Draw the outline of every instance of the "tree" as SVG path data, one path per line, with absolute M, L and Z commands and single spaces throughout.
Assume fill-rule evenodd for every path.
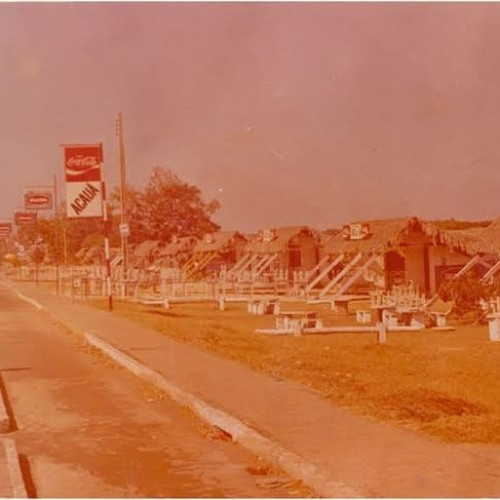
M 487 284 L 472 273 L 467 273 L 463 275 L 446 281 L 439 287 L 438 294 L 443 301 L 454 301 L 454 306 L 453 311 L 461 318 L 469 314 L 477 316 L 481 314 L 481 302 L 488 301 L 499 294 L 499 287 L 495 284 Z
M 219 208 L 219 203 L 215 200 L 207 202 L 203 200 L 201 190 L 197 187 L 181 180 L 177 175 L 170 170 L 157 165 L 153 170 L 148 183 L 143 191 L 128 187 L 127 194 L 127 217 L 131 234 L 130 239 L 131 243 L 143 241 L 147 239 L 169 241 L 175 236 L 198 236 L 218 230 L 220 226 L 210 219 Z M 119 193 L 115 191 L 112 198 L 115 202 L 119 200 Z

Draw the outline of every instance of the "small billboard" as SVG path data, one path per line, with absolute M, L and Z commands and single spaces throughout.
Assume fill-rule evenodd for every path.
M 24 201 L 25 209 L 35 209 L 39 210 L 44 209 L 53 209 L 53 194 L 52 190 L 48 189 L 38 188 L 27 188 L 24 193 Z
M 38 217 L 36 212 L 15 212 L 15 224 L 18 226 L 27 226 L 36 225 Z

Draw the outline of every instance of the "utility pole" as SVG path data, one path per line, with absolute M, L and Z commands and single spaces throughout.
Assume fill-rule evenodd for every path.
M 54 173 L 53 180 L 53 184 L 54 200 L 53 198 L 54 207 L 55 235 L 55 249 L 56 281 L 56 292 L 58 296 L 60 294 L 59 283 L 59 276 L 60 254 L 59 232 L 60 228 L 59 221 L 58 210 L 57 181 L 57 177 Z
M 128 229 L 126 213 L 127 203 L 126 188 L 127 190 L 126 177 L 126 170 L 125 153 L 123 131 L 123 123 L 122 114 L 119 112 L 116 122 L 116 133 L 118 137 L 119 147 L 120 180 L 121 219 L 120 229 L 121 239 L 122 261 L 122 269 L 123 279 L 126 280 L 128 267 Z

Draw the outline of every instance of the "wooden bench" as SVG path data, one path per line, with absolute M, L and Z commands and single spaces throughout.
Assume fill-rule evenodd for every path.
M 279 303 L 279 299 L 258 299 L 256 300 L 249 300 L 248 303 L 247 309 L 250 314 L 260 315 L 264 315 L 269 314 L 275 315 L 279 313 L 280 304 Z
M 493 313 L 488 315 L 487 315 L 489 330 L 489 340 L 495 342 L 500 342 L 500 313 Z
M 370 310 L 366 310 L 358 309 L 360 310 L 356 310 L 356 319 L 357 323 L 366 324 L 366 323 L 370 323 L 372 320 L 372 315 Z
M 277 315 L 275 326 L 278 330 L 282 329 L 284 330 L 299 331 L 305 328 L 317 328 L 321 327 L 321 320 L 318 319 L 315 312 L 305 311 L 284 311 Z

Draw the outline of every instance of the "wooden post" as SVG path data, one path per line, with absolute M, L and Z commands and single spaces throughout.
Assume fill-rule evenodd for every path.
M 377 324 L 377 336 L 378 344 L 385 344 L 386 342 L 386 326 L 383 322 L 379 321 Z

